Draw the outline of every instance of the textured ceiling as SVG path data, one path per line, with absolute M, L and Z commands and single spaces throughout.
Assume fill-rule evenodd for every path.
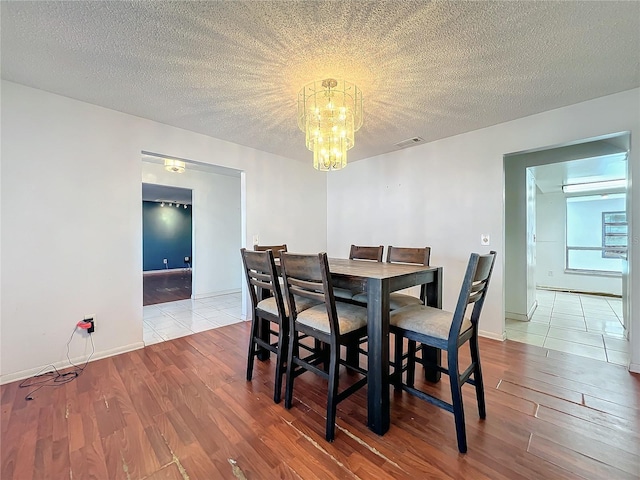
M 640 2 L 515 1 L 503 2 L 350 1 L 82 2 L 30 2 L 1 1 L 2 77 L 8 80 L 284 156 L 312 161 L 296 122 L 296 95 L 301 86 L 314 79 L 343 77 L 358 84 L 364 94 L 364 124 L 349 155 L 351 161 L 395 150 L 395 143 L 418 135 L 430 141 L 640 86 Z

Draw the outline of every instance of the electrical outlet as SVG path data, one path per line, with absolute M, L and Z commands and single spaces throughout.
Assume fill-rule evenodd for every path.
M 481 245 L 485 246 L 489 246 L 490 244 L 490 235 L 488 234 L 481 234 Z
M 165 265 L 168 263 L 168 259 L 164 258 L 163 260 L 163 264 L 165 264 Z
M 253 237 L 253 245 L 259 245 L 259 234 L 254 234 Z
M 93 333 L 95 330 L 95 315 L 91 314 L 93 315 L 85 315 L 84 321 L 86 322 L 90 322 L 91 323 L 91 327 L 88 329 L 87 330 L 88 333 Z

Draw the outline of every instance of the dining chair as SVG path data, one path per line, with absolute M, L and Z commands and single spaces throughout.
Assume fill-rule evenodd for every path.
M 371 246 L 358 246 L 351 244 L 350 250 L 349 259 L 356 260 L 367 260 L 381 262 L 383 257 L 383 252 L 384 248 L 383 244 L 377 247 Z
M 266 349 L 276 355 L 276 368 L 274 392 L 274 402 L 279 403 L 281 399 L 282 376 L 285 371 L 286 349 L 289 333 L 288 310 L 287 305 L 284 301 L 275 264 L 273 251 L 269 249 L 262 251 L 250 251 L 242 248 L 241 253 L 252 309 L 251 331 L 249 344 L 246 377 L 247 381 L 251 381 L 255 357 L 260 353 L 260 349 Z M 299 308 L 303 309 L 316 304 L 300 298 Z M 268 328 L 263 329 L 261 324 L 266 321 L 270 323 Z M 271 342 L 271 336 L 277 337 L 277 341 Z M 277 331 L 272 329 L 277 325 Z
M 426 247 L 418 248 L 398 247 L 388 246 L 386 263 L 394 263 L 429 266 L 431 247 Z M 426 304 L 426 284 L 422 284 L 420 290 L 420 297 L 402 293 L 394 292 L 390 294 L 389 303 L 390 310 L 395 310 L 410 305 Z M 367 304 L 367 292 L 353 295 L 352 300 L 358 303 Z
M 462 386 L 467 382 L 475 387 L 480 419 L 486 419 L 486 413 L 483 383 L 478 344 L 478 324 L 495 262 L 496 252 L 492 251 L 484 256 L 476 253 L 471 254 L 456 306 L 455 311 L 451 312 L 423 305 L 412 305 L 390 312 L 390 332 L 408 339 L 408 351 L 406 380 L 403 384 L 401 375 L 394 376 L 396 386 L 414 395 L 454 414 L 458 447 L 461 453 L 467 452 L 465 421 L 462 397 Z M 422 363 L 425 368 L 432 368 L 449 375 L 452 403 L 446 402 L 414 387 L 415 362 Z M 447 351 L 447 368 L 433 364 L 424 359 L 418 360 L 415 354 L 417 342 L 423 343 L 423 348 L 431 347 Z M 461 374 L 459 368 L 459 348 L 469 341 L 471 357 L 471 363 Z M 396 351 L 394 364 L 402 362 L 403 351 Z M 470 314 L 466 315 L 470 307 Z
M 287 246 L 286 244 L 278 245 L 262 245 L 254 244 L 253 246 L 253 250 L 256 251 L 261 251 L 272 250 L 274 253 L 275 258 L 279 258 L 280 254 L 279 252 L 282 251 L 287 251 Z
M 310 371 L 328 380 L 327 405 L 325 437 L 327 441 L 333 441 L 335 434 L 335 422 L 338 403 L 362 387 L 367 384 L 366 371 L 357 364 L 349 364 L 340 357 L 341 345 L 356 344 L 367 335 L 367 308 L 347 303 L 336 303 L 326 253 L 320 253 L 316 255 L 306 255 L 283 253 L 281 259 L 282 274 L 284 279 L 285 297 L 290 312 L 289 319 L 290 339 L 288 349 L 286 377 L 285 408 L 289 409 L 292 405 L 294 382 L 295 378 L 306 371 Z M 307 356 L 300 355 L 300 340 L 302 335 L 308 335 L 328 347 L 324 352 L 313 352 Z M 349 369 L 357 372 L 364 376 L 339 393 L 339 365 L 344 365 Z M 322 302 L 316 306 L 300 311 L 300 300 Z M 320 363 L 326 363 L 328 355 L 328 370 L 317 368 Z
M 351 260 L 361 260 L 382 262 L 384 246 L 380 246 L 376 247 L 372 246 L 359 246 L 351 244 L 349 258 Z M 340 301 L 352 302 L 354 296 L 363 293 L 362 290 L 353 290 L 336 286 L 334 289 L 334 296 Z M 363 302 L 355 302 L 359 304 Z M 366 292 L 364 292 L 364 293 L 366 297 Z

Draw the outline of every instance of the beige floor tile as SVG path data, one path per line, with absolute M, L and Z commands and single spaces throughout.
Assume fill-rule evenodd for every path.
M 580 297 L 574 297 L 576 298 L 570 299 L 556 298 L 554 302 L 554 307 L 559 306 L 576 307 L 581 308 L 581 302 L 579 298 Z
M 507 330 L 507 339 L 527 344 L 539 346 L 543 346 L 545 339 L 545 335 L 539 335 L 531 334 L 526 332 L 514 330 Z
M 568 329 L 551 326 L 548 331 L 547 337 L 552 338 L 598 347 L 604 347 L 604 344 L 602 334 L 597 334 L 584 332 L 573 329 Z
M 606 351 L 607 357 L 608 362 L 628 367 L 629 363 L 629 357 L 627 353 L 609 350 Z
M 613 310 L 610 305 L 606 302 L 598 303 L 588 303 L 582 302 L 582 310 L 593 310 L 597 312 L 613 312 Z
M 607 359 L 604 347 L 601 348 L 563 340 L 547 337 L 543 345 L 546 349 L 547 348 L 586 357 L 604 361 L 607 361 Z
M 583 315 L 580 313 L 576 312 L 572 313 L 560 312 L 554 310 L 552 313 L 552 317 L 560 318 L 564 318 L 570 320 L 583 319 Z
M 549 324 L 551 319 L 550 315 L 541 315 L 536 313 L 532 316 L 531 321 L 533 323 L 538 323 Z
M 169 327 L 165 327 L 160 329 L 156 329 L 156 334 L 163 338 L 165 340 L 170 340 L 193 334 L 191 330 L 183 325 L 178 323 Z
M 546 335 L 550 325 L 544 323 L 530 322 L 525 322 L 514 320 L 507 320 L 506 325 L 506 329 L 507 331 L 511 330 L 525 332 L 537 335 Z
M 151 345 L 165 341 L 163 338 L 153 331 L 149 332 L 145 331 L 143 333 L 143 341 L 145 345 Z
M 559 317 L 554 316 L 551 318 L 550 325 L 553 327 L 571 328 L 585 332 L 587 331 L 586 325 L 584 320 L 580 317 L 573 318 L 569 318 Z
M 550 306 L 542 306 L 538 305 L 536 309 L 534 310 L 534 314 L 550 315 L 552 311 L 552 307 Z
M 552 315 L 559 314 L 571 315 L 576 316 L 583 316 L 583 311 L 581 306 L 573 306 L 557 305 L 555 303 L 552 311 Z
M 591 314 L 585 314 L 585 319 L 592 320 L 600 320 L 605 321 L 616 322 L 620 323 L 619 318 L 614 314 L 610 315 L 598 314 L 593 314 L 589 313 Z
M 625 335 L 625 331 L 621 324 L 616 321 L 596 320 L 590 319 L 586 319 L 587 331 L 592 332 L 599 332 L 605 335 L 610 336 L 621 337 Z
M 626 354 L 629 350 L 629 343 L 627 339 L 621 338 L 616 338 L 609 336 L 603 336 L 604 340 L 605 346 L 608 352 L 611 351 L 625 352 Z

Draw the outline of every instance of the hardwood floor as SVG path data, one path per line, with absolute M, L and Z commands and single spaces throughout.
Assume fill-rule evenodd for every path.
M 143 306 L 176 301 L 191 298 L 192 290 L 192 272 L 188 269 L 181 269 L 177 270 L 170 270 L 166 272 L 156 272 L 143 275 Z
M 453 415 L 405 393 L 392 393 L 392 423 L 389 432 L 380 438 L 366 428 L 366 393 L 364 389 L 339 404 L 335 442 L 324 441 L 326 383 L 310 373 L 297 378 L 292 410 L 272 402 L 273 361 L 257 362 L 252 382 L 245 381 L 246 352 L 249 324 L 244 322 L 158 344 L 143 349 L 92 362 L 77 380 L 56 388 L 40 389 L 29 402 L 17 382 L 0 387 L 1 417 L 1 479 L 145 479 L 149 480 L 250 479 L 319 479 L 338 478 L 361 479 L 456 478 L 475 479 L 637 479 L 640 468 L 640 378 L 620 366 L 515 342 L 481 339 L 481 356 L 486 386 L 487 420 L 478 420 L 473 388 L 465 385 L 464 394 L 469 451 L 464 456 L 457 452 Z M 448 381 L 429 387 L 448 398 Z

